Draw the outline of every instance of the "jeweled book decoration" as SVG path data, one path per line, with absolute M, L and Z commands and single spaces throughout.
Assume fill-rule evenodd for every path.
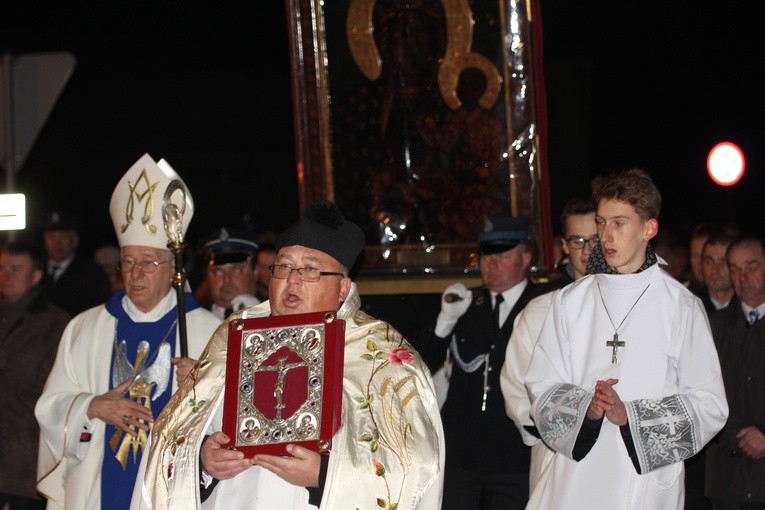
M 260 453 L 286 455 L 286 445 L 293 443 L 320 452 L 328 451 L 332 437 L 341 424 L 341 409 L 344 351 L 345 321 L 336 318 L 335 312 L 319 312 L 285 316 L 231 320 L 229 324 L 225 398 L 224 405 L 223 431 L 232 438 L 232 447 L 250 456 Z

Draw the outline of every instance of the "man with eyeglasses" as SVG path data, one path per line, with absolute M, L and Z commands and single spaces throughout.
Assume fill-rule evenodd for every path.
M 388 324 L 365 315 L 360 309 L 360 297 L 349 273 L 366 241 L 360 227 L 344 219 L 335 203 L 325 201 L 307 206 L 301 219 L 277 238 L 277 257 L 271 268 L 270 301 L 234 314 L 232 318 L 279 316 L 333 310 L 345 324 L 342 424 L 333 438 L 329 455 L 322 455 L 294 444 L 287 446 L 288 457 L 259 454 L 247 459 L 242 452 L 228 449 L 232 439 L 221 432 L 228 328 L 218 328 L 192 377 L 187 380 L 155 424 L 144 489 L 149 509 L 200 508 L 200 494 L 205 508 L 263 510 L 371 508 L 440 509 L 444 454 L 443 433 L 429 371 L 415 350 Z M 195 409 L 188 405 L 188 398 L 207 403 Z
M 569 200 L 565 205 L 560 217 L 561 233 L 561 248 L 566 261 L 562 266 L 562 277 L 557 284 L 562 287 L 577 280 L 586 274 L 586 269 L 590 254 L 599 241 L 595 221 L 595 205 L 590 197 L 576 197 Z
M 49 508 L 62 507 L 81 510 L 126 510 L 140 501 L 132 495 L 145 463 L 144 451 L 154 419 L 169 400 L 178 380 L 182 380 L 194 364 L 194 359 L 180 358 L 177 294 L 171 286 L 175 271 L 173 255 L 168 249 L 162 208 L 166 192 L 181 179 L 163 159 L 158 164 L 147 154 L 138 160 L 119 181 L 111 197 L 110 211 L 121 250 L 120 266 L 126 290 L 117 293 L 104 304 L 77 315 L 68 325 L 61 339 L 56 359 L 35 410 L 44 440 L 38 472 L 41 478 L 37 488 L 50 500 Z M 197 358 L 220 321 L 209 312 L 199 307 L 189 292 L 185 294 L 188 354 Z M 185 204 L 181 228 L 185 234 L 193 212 L 193 202 L 188 190 L 177 202 Z M 170 200 L 184 193 L 176 189 Z
M 531 447 L 531 455 L 529 473 L 529 486 L 530 494 L 527 508 L 534 508 L 543 492 L 550 462 L 554 453 L 542 441 L 530 415 L 530 402 L 524 380 L 536 342 L 557 290 L 555 290 L 532 299 L 516 318 L 505 354 L 505 360 L 500 376 L 500 383 L 504 399 L 506 412 L 518 428 L 525 444 Z M 598 239 L 595 218 L 596 206 L 590 197 L 574 197 L 566 203 L 560 217 L 561 227 L 561 247 L 569 262 L 563 266 L 563 275 L 556 283 L 561 287 L 581 278 L 586 274 L 588 260 L 594 246 L 598 244 Z
M 228 318 L 234 311 L 257 305 L 261 302 L 256 296 L 259 269 L 257 265 L 258 245 L 246 232 L 236 229 L 223 227 L 204 243 L 206 269 L 206 276 L 203 285 L 207 285 L 211 300 L 210 310 L 221 320 Z

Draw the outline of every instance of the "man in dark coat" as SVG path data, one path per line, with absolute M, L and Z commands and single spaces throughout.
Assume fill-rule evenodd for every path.
M 0 248 L 0 410 L 2 414 L 0 421 L 0 509 L 7 503 L 9 510 L 45 508 L 45 502 L 36 492 L 37 457 L 39 438 L 39 429 L 33 410 L 55 358 L 58 342 L 70 317 L 67 313 L 50 303 L 41 284 L 44 274 L 45 254 L 41 246 L 16 240 Z
M 701 268 L 704 282 L 704 286 L 697 295 L 701 300 L 709 319 L 720 310 L 725 309 L 732 301 L 735 295 L 728 268 L 726 256 L 727 248 L 735 238 L 732 233 L 721 232 L 710 236 L 702 247 L 702 264 Z M 706 452 L 708 445 L 696 455 L 685 461 L 686 474 L 685 478 L 686 488 L 685 510 L 711 510 L 711 502 L 704 496 L 705 488 Z
M 527 271 L 533 259 L 528 220 L 522 218 L 494 217 L 487 220 L 478 237 L 479 264 L 484 287 L 471 290 L 459 283 L 447 287 L 442 298 L 441 310 L 435 324 L 423 340 L 423 352 L 431 368 L 443 364 L 446 350 L 450 349 L 453 364 L 448 391 L 442 410 L 442 418 L 445 431 L 446 457 L 443 509 L 523 509 L 528 498 L 530 449 L 523 444 L 519 431 L 506 414 L 499 376 L 515 318 L 530 299 L 548 290 L 529 281 Z
M 47 272 L 44 284 L 51 302 L 55 304 L 74 316 L 87 309 L 103 303 L 111 297 L 111 286 L 107 274 L 93 262 L 76 251 L 79 243 L 76 220 L 67 216 L 54 212 L 44 231 L 44 243 L 48 255 Z
M 736 296 L 729 305 L 711 317 L 711 325 L 719 356 L 729 408 L 729 418 L 724 428 L 708 446 L 706 456 L 706 494 L 712 501 L 712 509 L 765 509 L 765 407 L 765 324 L 761 318 L 765 313 L 765 243 L 761 238 L 743 237 L 732 242 L 725 253 Z

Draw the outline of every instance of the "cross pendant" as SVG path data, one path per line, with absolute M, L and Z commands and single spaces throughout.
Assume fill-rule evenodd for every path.
M 626 342 L 618 340 L 618 332 L 615 332 L 613 339 L 606 342 L 606 345 L 613 348 L 612 357 L 612 364 L 617 364 L 618 362 L 617 356 L 619 347 L 624 347 Z

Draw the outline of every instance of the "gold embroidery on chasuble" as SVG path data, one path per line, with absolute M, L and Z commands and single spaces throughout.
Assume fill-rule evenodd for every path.
M 387 324 L 380 328 L 369 328 L 363 342 L 365 349 L 359 356 L 364 361 L 358 366 L 369 374 L 366 378 L 367 394 L 354 396 L 357 412 L 368 414 L 372 428 L 359 430 L 358 442 L 369 449 L 372 463 L 370 467 L 382 483 L 375 503 L 381 508 L 396 508 L 399 503 L 397 494 L 404 485 L 413 463 L 413 451 L 417 435 L 407 405 L 421 398 L 413 376 L 406 368 L 415 358 L 411 347 L 400 334 Z M 359 325 L 375 320 L 359 311 L 354 319 Z M 357 345 L 362 342 L 353 342 Z
M 133 462 L 136 462 L 139 450 L 143 451 L 148 439 L 148 435 L 153 424 L 149 423 L 149 432 L 143 430 L 132 425 L 130 426 L 131 430 L 135 430 L 138 434 L 134 437 L 120 429 L 116 430 L 110 441 L 110 445 L 115 454 L 115 458 L 119 461 L 124 471 L 131 452 Z M 150 413 L 152 412 L 150 395 L 155 383 L 151 382 L 148 383 L 139 378 L 129 389 L 129 393 L 130 399 L 134 400 L 148 409 Z
M 170 360 L 170 348 L 166 341 L 167 337 L 174 329 L 176 323 L 174 320 L 173 324 L 154 355 L 149 356 L 149 343 L 144 341 L 140 343 L 136 355 L 135 363 L 130 367 L 127 359 L 118 359 L 117 363 L 123 366 L 117 367 L 123 374 L 130 373 L 130 377 L 133 382 L 128 390 L 129 398 L 146 408 L 153 417 L 151 394 L 155 388 L 158 395 L 163 393 L 167 389 L 172 371 Z M 149 430 L 145 431 L 130 424 L 130 429 L 136 432 L 135 437 L 118 428 L 110 439 L 109 444 L 116 458 L 125 470 L 128 461 L 132 454 L 132 461 L 137 462 L 139 451 L 143 451 L 154 423 L 148 423 Z M 140 419 L 140 423 L 147 423 Z

